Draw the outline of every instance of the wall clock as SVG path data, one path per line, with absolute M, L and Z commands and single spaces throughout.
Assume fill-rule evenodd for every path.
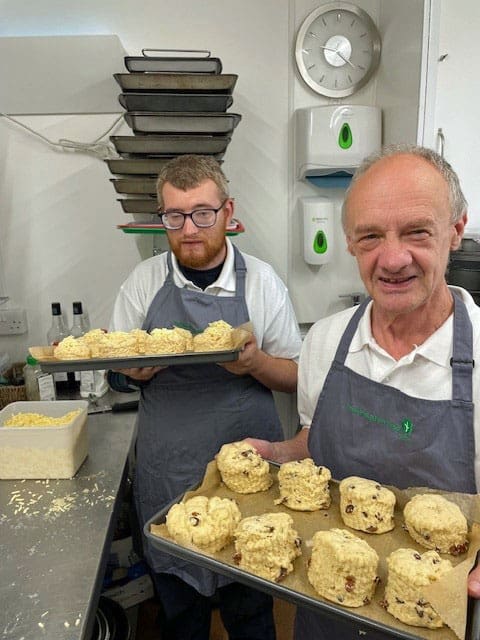
M 300 27 L 296 38 L 295 53 L 297 66 L 301 76 L 308 86 L 316 92 L 329 97 L 340 98 L 351 95 L 367 83 L 378 67 L 380 61 L 381 39 L 376 26 L 371 18 L 366 12 L 355 5 L 345 2 L 336 1 L 322 5 L 309 14 Z

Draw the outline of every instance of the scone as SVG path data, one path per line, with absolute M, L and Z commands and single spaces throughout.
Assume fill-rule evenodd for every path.
M 61 360 L 66 360 L 89 359 L 91 356 L 91 352 L 87 343 L 81 338 L 76 338 L 72 336 L 69 336 L 60 341 L 58 345 L 54 347 L 54 357 Z
M 394 516 L 394 508 L 396 500 L 394 493 L 373 480 L 352 476 L 342 480 L 339 485 L 340 497 L 340 511 L 344 524 L 354 529 L 371 533 L 380 534 L 391 530 L 395 527 Z
M 232 333 L 232 326 L 224 321 L 222 319 L 208 324 L 210 325 L 201 333 L 194 336 L 193 341 L 193 348 L 195 352 L 203 352 L 229 350 L 233 348 Z
M 305 511 L 313 511 L 319 509 L 327 509 L 330 505 L 331 501 L 329 489 L 329 481 L 332 475 L 327 467 L 317 466 L 310 457 L 303 460 L 288 462 L 281 465 L 278 474 L 280 498 L 275 500 L 275 504 L 282 504 L 294 510 Z
M 120 357 L 129 357 L 137 355 L 137 340 L 135 335 L 129 332 L 115 331 L 105 334 L 99 339 L 98 348 L 99 357 L 103 358 Z
M 429 549 L 434 549 L 441 553 L 448 553 L 452 555 L 458 555 L 466 552 L 469 545 L 467 520 L 457 505 L 440 495 L 434 494 L 418 494 L 411 499 L 404 508 L 405 528 L 413 539 L 419 544 Z
M 293 562 L 295 558 L 301 555 L 301 540 L 293 527 L 293 519 L 287 513 L 266 513 L 261 515 L 248 517 L 240 521 L 234 535 L 235 552 L 234 561 L 239 567 L 262 577 L 279 583 L 284 577 L 293 571 Z
M 138 328 L 130 331 L 130 334 L 136 338 L 136 350 L 137 354 L 142 355 L 146 354 L 146 346 L 149 334 L 144 330 Z
M 420 554 L 413 549 L 400 548 L 391 553 L 387 560 L 388 576 L 383 604 L 387 611 L 397 619 L 407 624 L 420 627 L 438 628 L 443 626 L 443 621 L 427 600 L 423 597 L 422 589 L 440 578 L 453 568 L 450 561 L 441 558 L 436 551 L 430 551 Z
M 90 347 L 91 357 L 96 358 L 100 357 L 99 346 L 100 341 L 107 332 L 102 329 L 98 328 L 89 331 L 82 336 L 82 340 Z
M 379 558 L 375 550 L 365 541 L 346 530 L 334 528 L 329 530 L 316 532 L 313 537 L 313 546 L 307 573 L 309 581 L 319 594 L 329 600 L 350 607 L 357 607 L 367 604 L 371 601 L 378 581 L 377 572 Z
M 145 346 L 145 355 L 162 354 L 179 354 L 184 353 L 187 349 L 187 345 L 188 341 L 187 337 L 188 331 L 181 329 L 156 328 L 147 336 Z
M 166 525 L 169 533 L 176 542 L 183 545 L 194 545 L 209 552 L 217 552 L 227 545 L 232 541 L 234 531 L 241 518 L 241 513 L 235 501 L 227 498 L 196 496 L 181 503 L 176 504 L 171 507 L 166 517 Z
M 271 486 L 273 481 L 268 462 L 263 459 L 257 452 L 253 446 L 244 441 L 224 444 L 216 456 L 217 466 L 223 481 L 228 488 L 238 493 L 247 494 L 266 490 Z

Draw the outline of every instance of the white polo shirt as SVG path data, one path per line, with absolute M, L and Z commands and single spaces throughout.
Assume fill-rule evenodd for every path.
M 372 335 L 370 319 L 371 302 L 360 321 L 349 348 L 345 364 L 355 372 L 379 383 L 394 387 L 410 396 L 433 400 L 451 399 L 452 386 L 450 359 L 452 355 L 453 315 L 433 334 L 422 344 L 397 361 L 378 345 Z M 303 343 L 299 362 L 298 407 L 301 425 L 310 427 L 320 393 L 340 340 L 356 307 L 351 307 L 330 317 L 321 319 L 312 326 Z M 480 399 L 480 309 L 466 290 L 458 287 L 449 287 L 461 294 L 473 326 L 473 355 L 476 365 L 473 370 L 473 401 Z M 475 471 L 478 490 L 480 483 L 480 410 L 474 410 L 475 456 Z
M 252 256 L 242 253 L 247 268 L 246 283 L 246 303 L 259 347 L 271 356 L 298 360 L 301 344 L 301 337 L 287 288 L 270 265 Z M 114 305 L 110 326 L 110 330 L 128 331 L 142 326 L 151 303 L 157 292 L 164 284 L 167 274 L 167 252 L 139 263 L 122 285 Z M 217 281 L 205 289 L 206 294 L 222 296 L 235 296 L 234 250 L 230 241 L 227 237 L 227 254 L 224 266 Z M 198 291 L 202 291 L 183 276 L 172 253 L 174 285 Z

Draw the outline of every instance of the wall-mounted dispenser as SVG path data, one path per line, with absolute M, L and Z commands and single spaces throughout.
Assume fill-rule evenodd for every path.
M 379 107 L 351 105 L 338 105 L 334 106 L 321 106 L 296 110 L 295 134 L 296 140 L 296 177 L 310 182 L 319 187 L 344 187 L 348 185 L 351 176 L 364 158 L 381 147 L 381 111 Z
M 333 225 L 334 203 L 327 197 L 317 196 L 319 197 L 306 197 L 300 198 L 300 209 L 303 220 L 303 233 L 304 259 L 308 264 L 317 265 L 322 265 L 328 263 L 331 258 L 334 243 L 333 234 Z

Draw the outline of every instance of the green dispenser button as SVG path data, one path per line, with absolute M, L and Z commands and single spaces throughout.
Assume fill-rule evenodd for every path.
M 339 138 L 338 143 L 339 141 L 339 146 L 343 149 L 347 149 L 351 147 L 353 141 L 352 134 L 350 127 L 348 123 L 344 123 L 340 129 Z
M 315 253 L 320 254 L 324 254 L 327 250 L 327 239 L 325 233 L 320 229 L 315 235 L 313 245 L 313 249 Z

